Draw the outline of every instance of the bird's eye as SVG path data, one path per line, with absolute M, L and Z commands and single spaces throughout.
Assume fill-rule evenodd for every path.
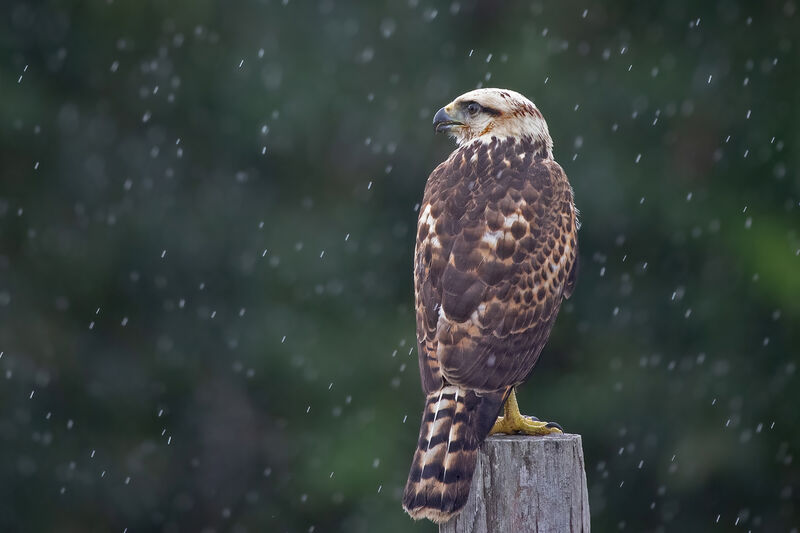
M 471 114 L 469 115 L 475 115 L 481 110 L 481 106 L 475 102 L 471 102 L 467 107 L 467 111 Z

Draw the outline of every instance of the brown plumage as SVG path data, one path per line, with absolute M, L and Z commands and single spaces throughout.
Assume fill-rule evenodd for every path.
M 447 131 L 455 136 L 460 146 L 429 176 L 419 216 L 415 260 L 415 291 L 420 373 L 426 400 L 418 443 L 403 497 L 403 506 L 412 517 L 444 522 L 460 510 L 467 501 L 479 445 L 490 431 L 511 388 L 525 381 L 546 342 L 563 298 L 570 296 L 576 279 L 577 223 L 572 190 L 562 169 L 552 158 L 552 144 L 544 118 L 534 104 L 516 92 L 497 89 L 481 89 L 463 95 L 437 113 L 434 123 L 437 131 Z

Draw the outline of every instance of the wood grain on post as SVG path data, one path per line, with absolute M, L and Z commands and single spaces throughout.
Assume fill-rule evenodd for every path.
M 461 513 L 440 527 L 440 533 L 490 533 L 499 532 L 532 533 L 590 532 L 590 519 L 587 488 L 581 439 L 579 434 L 555 434 L 541 437 L 521 436 L 491 436 L 481 446 L 467 504 Z

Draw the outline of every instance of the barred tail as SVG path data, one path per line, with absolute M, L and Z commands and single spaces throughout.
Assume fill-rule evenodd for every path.
M 437 523 L 445 522 L 460 511 L 466 503 L 477 459 L 478 448 L 492 427 L 509 390 L 479 394 L 450 385 L 428 394 L 423 414 L 419 439 L 403 497 L 403 508 L 415 519 L 427 518 Z

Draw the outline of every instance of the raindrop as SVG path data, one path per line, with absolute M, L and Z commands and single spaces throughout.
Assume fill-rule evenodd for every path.
M 423 16 L 424 20 L 427 22 L 431 22 L 432 21 L 436 18 L 438 14 L 438 10 L 430 8 L 424 11 Z
M 380 26 L 380 31 L 383 37 L 388 39 L 393 35 L 396 29 L 396 22 L 390 18 L 386 18 L 381 21 Z

